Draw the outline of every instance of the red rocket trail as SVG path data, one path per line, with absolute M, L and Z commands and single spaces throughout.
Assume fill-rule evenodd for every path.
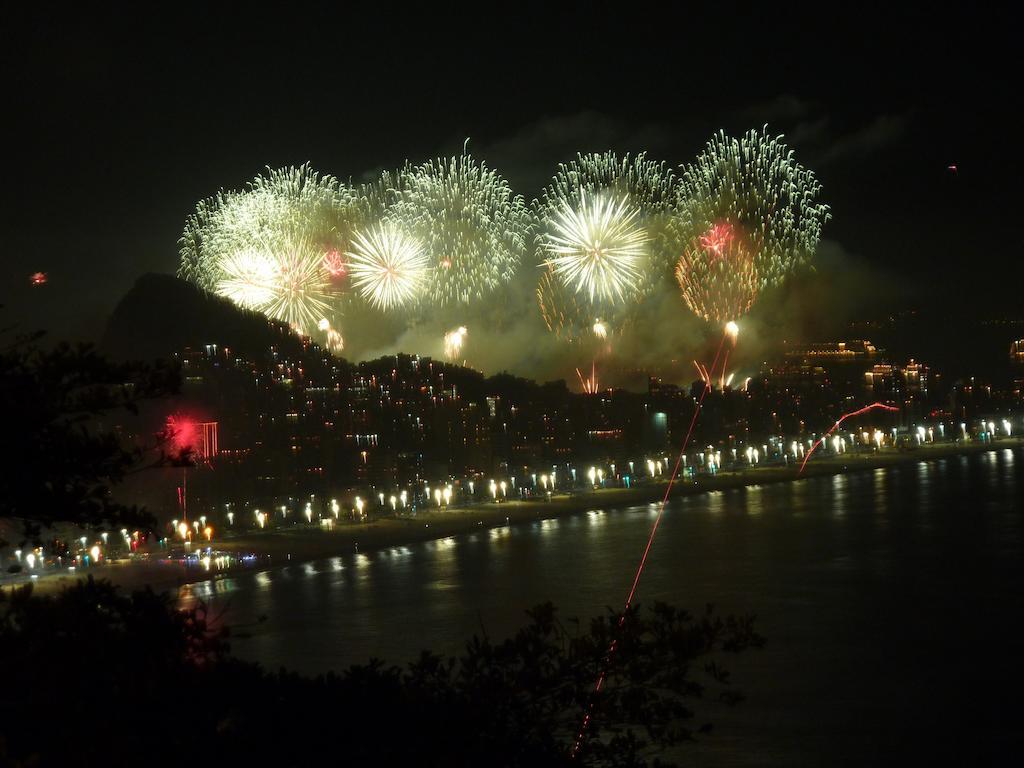
M 802 473 L 807 462 L 812 454 L 829 435 L 838 428 L 840 424 L 848 418 L 860 415 L 875 409 L 881 409 L 894 412 L 900 409 L 879 402 L 875 402 L 853 412 L 845 414 L 839 419 L 835 423 L 832 427 L 817 440 L 806 454 L 799 470 L 798 475 Z
M 711 380 L 709 375 L 705 380 L 705 386 L 699 398 L 690 424 L 670 477 L 661 503 L 627 597 L 623 611 L 616 626 L 621 629 L 633 600 L 651 549 L 671 491 L 705 397 L 711 389 Z M 570 754 L 570 758 L 575 758 L 581 746 L 591 719 L 594 701 L 592 696 Z M 595 684 L 594 694 L 599 693 L 607 675 L 607 664 L 617 647 L 617 640 L 613 639 L 605 657 L 605 666 L 601 671 Z M 711 368 L 714 371 L 723 347 L 727 333 L 723 335 Z

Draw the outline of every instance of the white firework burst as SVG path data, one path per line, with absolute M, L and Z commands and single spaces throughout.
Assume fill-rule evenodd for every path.
M 270 302 L 274 292 L 275 268 L 273 259 L 263 252 L 248 249 L 224 256 L 219 263 L 218 268 L 220 275 L 214 286 L 214 292 L 245 308 L 257 310 Z
M 467 329 L 464 325 L 444 334 L 444 348 L 446 358 L 453 361 L 459 357 L 467 334 Z
M 323 253 L 305 239 L 285 236 L 264 243 L 263 247 L 247 249 L 225 255 L 218 263 L 214 292 L 244 307 L 262 312 L 287 324 L 301 333 L 308 333 L 330 309 L 330 285 L 322 267 Z
M 420 242 L 409 236 L 394 222 L 385 221 L 367 230 L 354 234 L 349 254 L 352 284 L 371 305 L 385 311 L 403 306 L 418 298 L 424 288 L 428 274 L 428 260 Z
M 560 208 L 551 219 L 549 230 L 541 236 L 541 246 L 547 256 L 545 262 L 563 282 L 577 293 L 586 294 L 591 302 L 624 302 L 634 290 L 641 277 L 646 260 L 649 235 L 639 220 L 640 209 L 630 205 L 628 197 L 609 194 L 593 194 L 581 188 L 577 205 L 562 199 Z
M 329 351 L 337 354 L 344 350 L 344 341 L 340 332 L 332 328 L 327 331 L 326 338 L 326 345 Z
M 221 261 L 247 251 L 261 251 L 287 237 L 299 235 L 322 247 L 322 255 L 336 249 L 345 242 L 359 216 L 361 199 L 351 187 L 339 183 L 334 177 L 321 175 L 305 164 L 298 168 L 270 170 L 254 179 L 244 191 L 221 191 L 211 198 L 198 203 L 195 212 L 187 218 L 180 242 L 181 263 L 178 274 L 208 290 L 214 290 L 222 277 Z

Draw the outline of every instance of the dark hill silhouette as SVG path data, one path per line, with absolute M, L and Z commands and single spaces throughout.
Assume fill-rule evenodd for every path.
M 289 330 L 285 324 L 271 321 L 259 313 L 242 309 L 227 300 L 205 292 L 192 284 L 170 275 L 150 273 L 143 275 L 120 301 L 111 316 L 99 345 L 101 351 L 118 360 L 134 359 L 149 360 L 166 357 L 187 346 L 199 346 L 212 343 L 230 347 L 245 355 L 257 355 L 272 345 L 284 352 L 299 354 L 303 348 L 303 341 Z
M 225 299 L 206 292 L 188 282 L 170 275 L 149 273 L 142 276 L 117 305 L 108 323 L 99 345 L 101 351 L 116 360 L 151 360 L 169 357 L 187 347 L 197 348 L 207 344 L 229 347 L 242 357 L 261 359 L 272 346 L 286 357 L 324 364 L 329 359 L 332 365 L 349 365 L 343 358 L 336 358 L 293 333 L 282 323 L 270 320 L 260 313 L 242 309 Z M 506 373 L 486 377 L 478 371 L 442 361 L 431 361 L 429 357 L 423 361 L 445 371 L 445 381 L 457 386 L 464 396 L 474 400 L 493 393 L 519 402 L 528 396 L 562 400 L 569 394 L 564 380 L 542 384 Z M 387 375 L 398 364 L 411 368 L 413 358 L 405 353 L 359 363 L 355 366 L 365 374 Z

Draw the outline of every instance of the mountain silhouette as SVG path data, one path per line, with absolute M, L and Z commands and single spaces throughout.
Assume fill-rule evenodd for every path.
M 283 323 L 270 320 L 258 312 L 242 309 L 225 299 L 206 292 L 194 285 L 171 275 L 150 273 L 142 276 L 119 302 L 109 320 L 99 344 L 100 350 L 115 359 L 151 360 L 166 357 L 185 348 L 212 344 L 229 347 L 244 355 L 257 355 L 273 346 L 286 353 L 301 354 L 305 342 Z

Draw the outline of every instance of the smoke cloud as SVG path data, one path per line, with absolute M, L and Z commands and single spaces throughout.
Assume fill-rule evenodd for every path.
M 504 371 L 541 381 L 565 379 L 571 388 L 579 388 L 575 368 L 589 375 L 593 362 L 602 386 L 617 386 L 636 390 L 646 388 L 648 375 L 685 386 L 698 378 L 694 360 L 710 363 L 723 331 L 698 319 L 686 307 L 673 280 L 667 277 L 638 309 L 635 319 L 617 335 L 603 342 L 596 339 L 571 343 L 558 339 L 545 328 L 534 292 L 542 270 L 527 264 L 503 292 L 494 295 L 492 301 L 463 309 L 448 308 L 417 321 L 370 321 L 365 318 L 347 327 L 345 357 L 360 360 L 407 352 L 444 360 L 443 334 L 464 325 L 468 331 L 459 361 L 488 375 Z M 763 363 L 779 356 L 787 342 L 830 340 L 844 336 L 849 322 L 869 315 L 906 293 L 893 278 L 827 239 L 820 244 L 813 266 L 792 276 L 783 286 L 759 294 L 749 315 L 739 319 L 740 331 L 738 343 L 730 358 L 729 367 L 739 379 L 755 373 Z
M 589 374 L 593 363 L 602 386 L 646 388 L 648 375 L 685 386 L 698 378 L 693 360 L 710 362 L 723 332 L 696 318 L 685 306 L 675 282 L 667 271 L 654 293 L 644 300 L 631 323 L 606 341 L 564 342 L 548 331 L 540 315 L 536 295 L 540 257 L 533 253 L 509 285 L 489 301 L 463 309 L 444 309 L 418 320 L 352 318 L 346 325 L 346 357 L 364 360 L 403 352 L 444 359 L 443 334 L 464 325 L 468 331 L 459 361 L 490 375 L 502 371 L 543 381 L 565 379 L 571 387 L 578 387 L 576 367 Z M 786 342 L 830 340 L 843 335 L 850 320 L 864 317 L 896 298 L 895 280 L 863 258 L 848 252 L 836 241 L 821 241 L 813 266 L 793 276 L 781 286 L 761 293 L 748 316 L 739 319 L 741 334 L 728 366 L 740 377 L 755 373 L 762 363 L 778 355 Z M 615 150 L 621 154 L 647 151 L 655 159 L 673 142 L 672 132 L 664 123 L 624 123 L 597 113 L 585 112 L 529 123 L 513 135 L 486 145 L 470 145 L 472 152 L 507 177 L 515 189 L 530 198 L 537 197 L 558 163 L 572 159 L 577 152 Z M 808 120 L 812 108 L 799 100 L 788 99 L 775 106 L 794 121 Z M 898 298 L 907 299 L 905 289 Z

